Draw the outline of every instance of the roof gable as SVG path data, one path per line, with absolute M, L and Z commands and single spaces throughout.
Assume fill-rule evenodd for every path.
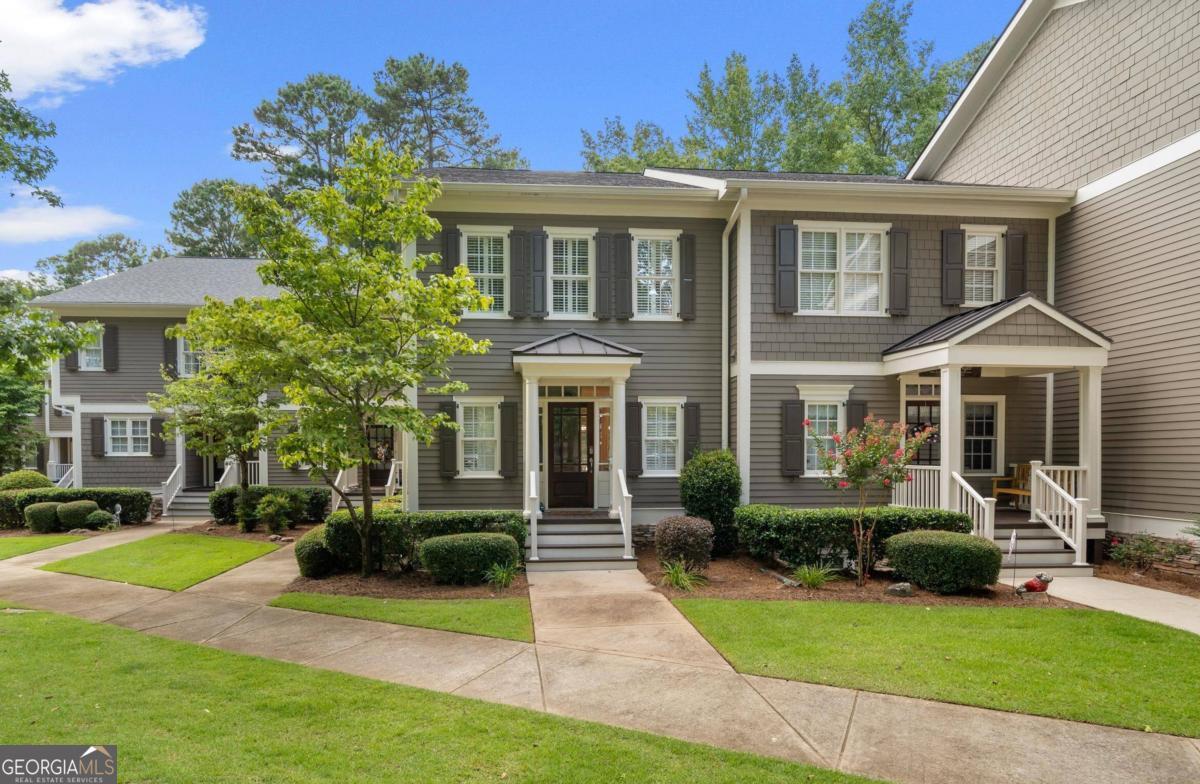
M 528 356 L 597 357 L 641 357 L 643 352 L 609 340 L 574 330 L 570 330 L 511 350 L 513 355 Z

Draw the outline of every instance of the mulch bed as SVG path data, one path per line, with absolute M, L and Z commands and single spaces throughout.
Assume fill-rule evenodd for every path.
M 24 528 L 16 528 L 14 529 L 0 529 L 0 538 L 31 536 L 41 536 L 44 534 L 36 534 L 28 529 Z M 88 531 L 81 535 L 91 536 L 100 534 L 105 532 L 99 531 Z M 63 532 L 55 532 L 55 535 L 67 534 L 64 530 Z
M 1200 579 L 1186 575 L 1177 575 L 1154 570 L 1147 572 L 1140 572 L 1133 569 L 1121 566 L 1113 562 L 1103 562 L 1095 567 L 1095 576 L 1101 578 L 1169 592 L 1200 599 Z
M 829 583 L 820 589 L 813 590 L 785 585 L 771 574 L 760 571 L 767 566 L 745 555 L 714 559 L 705 574 L 708 580 L 707 584 L 689 593 L 661 585 L 662 572 L 654 548 L 643 547 L 637 550 L 639 569 L 659 592 L 670 598 L 705 598 L 759 600 L 798 600 L 871 602 L 922 605 L 999 606 L 1034 607 L 1074 607 L 1078 605 L 1048 596 L 1022 600 L 1010 586 L 999 584 L 985 590 L 962 595 L 944 596 L 928 592 L 914 586 L 915 595 L 911 597 L 894 597 L 886 594 L 886 588 L 896 581 L 883 574 L 873 575 L 864 587 L 859 588 L 851 576 Z M 771 572 L 789 576 L 783 567 L 770 565 Z
M 251 541 L 270 542 L 271 533 L 264 528 L 248 533 L 241 532 L 236 525 L 220 525 L 210 521 L 192 525 L 181 526 L 175 530 L 181 532 L 226 537 Z M 297 540 L 305 533 L 317 524 L 310 523 L 300 525 L 295 528 L 287 529 L 281 533 L 282 536 L 291 537 Z
M 435 583 L 430 575 L 424 572 L 408 572 L 400 574 L 379 574 L 366 578 L 356 575 L 337 575 L 320 580 L 299 577 L 287 586 L 286 591 L 383 598 L 406 599 L 466 599 L 519 598 L 528 596 L 528 583 L 524 574 L 518 574 L 510 588 L 498 591 L 487 585 L 471 586 L 443 585 Z

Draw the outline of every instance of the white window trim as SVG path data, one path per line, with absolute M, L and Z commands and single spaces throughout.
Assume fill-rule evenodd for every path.
M 794 315 L 807 316 L 827 316 L 876 318 L 889 316 L 887 310 L 890 270 L 890 239 L 891 223 L 848 222 L 841 221 L 817 221 L 795 220 L 794 224 L 800 232 L 809 231 L 838 232 L 838 266 L 836 272 L 835 310 L 797 310 Z M 845 233 L 854 232 L 881 232 L 881 260 L 879 310 L 872 312 L 856 312 L 843 310 L 843 277 L 847 272 L 844 267 Z M 801 273 L 805 271 L 800 266 L 800 236 L 799 236 L 796 259 L 797 269 L 797 297 L 798 309 L 800 300 L 799 291 Z
M 805 419 L 808 419 L 808 405 L 813 404 L 836 404 L 838 408 L 838 417 L 837 432 L 845 435 L 847 428 L 846 418 L 849 395 L 854 385 L 796 385 L 798 399 L 805 402 Z M 804 477 L 827 478 L 832 474 L 820 469 L 808 469 L 806 445 Z M 834 476 L 839 474 L 835 471 Z
M 962 446 L 964 465 L 963 476 L 1005 476 L 1007 472 L 1007 465 L 1005 461 L 1005 413 L 1006 395 L 961 395 L 961 419 L 960 424 L 963 442 Z M 967 403 L 988 403 L 996 405 L 996 454 L 994 471 L 968 471 L 965 467 L 965 444 L 967 437 L 965 425 Z
M 77 351 L 78 370 L 82 372 L 103 372 L 105 368 L 104 343 L 103 339 L 104 333 L 102 328 L 101 333 L 97 336 L 95 344 L 90 344 L 80 347 Z M 100 363 L 99 367 L 90 367 L 85 364 L 85 349 L 93 346 L 99 349 Z
M 546 267 L 546 290 L 547 320 L 594 321 L 596 307 L 595 294 L 596 243 L 594 238 L 599 229 L 593 228 L 565 227 L 542 227 L 547 234 L 545 251 Z M 553 273 L 553 243 L 555 239 L 584 239 L 588 241 L 589 264 L 588 269 L 588 297 L 589 307 L 588 312 L 579 314 L 567 313 L 558 313 L 554 312 L 553 285 L 555 277 Z M 566 279 L 573 279 L 577 276 L 566 276 Z
M 457 397 L 453 398 L 456 405 L 456 421 L 459 426 L 456 434 L 457 444 L 457 474 L 456 479 L 498 479 L 502 478 L 499 470 L 500 466 L 502 437 L 499 405 L 504 399 L 500 397 Z M 463 406 L 493 406 L 496 426 L 496 453 L 495 457 L 496 471 L 465 471 L 465 464 L 463 418 Z
M 504 260 L 503 283 L 504 299 L 504 310 L 499 312 L 487 311 L 469 311 L 463 314 L 463 319 L 510 319 L 509 310 L 511 306 L 511 238 L 512 226 L 496 226 L 462 225 L 458 226 L 460 233 L 460 262 L 463 266 L 467 266 L 468 236 L 503 236 Z
M 683 465 L 684 453 L 684 419 L 683 414 L 686 397 L 639 397 L 638 400 L 641 405 L 642 477 L 649 478 L 678 478 Z M 646 441 L 648 410 L 649 406 L 675 406 L 676 412 L 676 456 L 675 463 L 676 467 L 674 471 L 653 470 L 646 470 Z
M 1005 299 L 1006 259 L 1004 249 L 1004 240 L 1008 230 L 1007 225 L 973 224 L 961 224 L 960 229 L 964 232 L 963 243 L 964 299 L 962 307 L 970 308 L 983 307 Z M 990 301 L 966 300 L 965 295 L 966 256 L 969 236 L 980 235 L 994 235 L 996 239 L 996 277 L 994 289 L 995 298 Z
M 121 458 L 126 457 L 151 457 L 151 442 L 153 436 L 150 431 L 150 417 L 132 416 L 106 417 L 104 418 L 105 450 L 105 456 Z M 112 449 L 112 430 L 111 426 L 113 421 L 122 421 L 127 423 L 129 433 L 126 437 L 133 448 L 132 423 L 136 421 L 146 423 L 147 431 L 147 449 L 143 452 L 125 452 L 115 453 Z
M 195 376 L 195 373 L 189 372 L 185 372 L 186 363 L 185 362 L 185 354 L 190 353 L 186 350 L 187 342 L 185 338 L 180 337 L 176 341 L 177 349 L 176 368 L 177 376 L 183 378 Z
M 629 230 L 631 238 L 630 258 L 632 319 L 644 321 L 679 321 L 680 287 L 680 245 L 679 240 L 683 230 L 665 229 L 640 229 L 634 228 Z M 637 273 L 637 244 L 639 240 L 669 240 L 673 242 L 673 279 L 672 283 L 673 309 L 672 314 L 638 314 L 637 297 L 637 284 L 639 277 Z

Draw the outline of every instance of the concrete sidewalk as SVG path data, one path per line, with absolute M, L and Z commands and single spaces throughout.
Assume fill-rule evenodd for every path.
M 1113 611 L 1145 620 L 1170 626 L 1200 635 L 1200 599 L 1174 593 L 1091 576 L 1056 577 L 1049 585 L 1049 594 L 1063 599 L 1097 609 Z
M 37 571 L 28 563 L 0 562 L 0 598 L 185 641 L 630 728 L 902 782 L 971 781 L 975 784 L 1021 781 L 1110 783 L 1200 781 L 1200 741 L 738 674 L 638 571 L 530 574 L 530 592 L 537 642 L 529 644 L 263 606 L 295 576 L 291 548 L 285 548 L 179 593 Z M 86 544 L 97 549 L 112 534 L 38 553 L 43 564 L 66 556 L 68 548 Z

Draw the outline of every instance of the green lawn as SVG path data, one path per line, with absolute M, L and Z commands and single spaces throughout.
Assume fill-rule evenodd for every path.
M 1117 614 L 1090 610 L 894 605 L 839 602 L 735 601 L 707 599 L 682 599 L 674 602 L 712 644 L 741 672 L 1131 728 L 1199 737 L 1200 721 L 1195 685 L 1200 682 L 1200 637 L 1183 631 Z
M 32 535 L 28 536 L 22 536 L 0 537 L 0 560 L 6 559 L 81 540 L 87 537 L 76 535 Z
M 277 549 L 275 544 L 199 534 L 167 533 L 51 563 L 40 568 L 50 571 L 67 573 L 176 591 L 182 590 Z
M 198 646 L 47 613 L 0 614 L 0 679 L 7 691 L 0 731 L 5 743 L 77 743 L 95 739 L 118 746 L 121 781 L 304 784 L 311 782 L 597 782 L 775 782 L 791 784 L 847 784 L 866 780 L 833 772 L 630 731 Z
M 489 599 L 387 599 L 353 596 L 342 596 L 314 593 L 285 593 L 271 602 L 272 606 L 420 627 L 445 630 L 529 642 L 533 641 L 532 621 L 528 599 L 524 597 Z

